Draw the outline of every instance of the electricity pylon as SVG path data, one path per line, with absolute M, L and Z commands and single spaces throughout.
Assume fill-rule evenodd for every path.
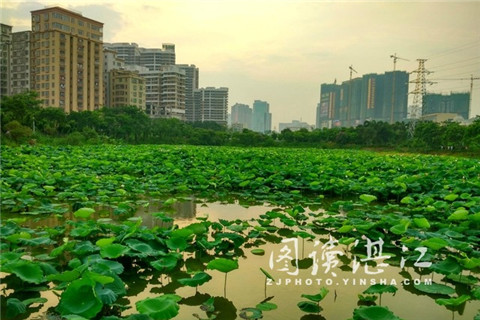
M 410 137 L 413 137 L 417 120 L 419 109 L 421 112 L 424 108 L 424 97 L 426 93 L 426 84 L 433 84 L 433 82 L 426 80 L 426 75 L 433 73 L 425 69 L 425 63 L 428 59 L 417 59 L 419 65 L 417 69 L 410 73 L 417 73 L 417 78 L 414 80 L 408 82 L 411 83 L 415 83 L 415 89 L 409 93 L 414 95 L 413 99 L 413 103 L 410 109 L 410 116 L 409 133 Z
M 393 124 L 394 122 L 394 118 L 395 98 L 395 79 L 396 63 L 398 59 L 408 61 L 410 60 L 406 59 L 397 56 L 396 52 L 394 55 L 390 55 L 390 58 L 393 58 L 393 72 L 392 77 L 393 75 L 392 84 L 392 93 L 390 119 L 390 124 Z

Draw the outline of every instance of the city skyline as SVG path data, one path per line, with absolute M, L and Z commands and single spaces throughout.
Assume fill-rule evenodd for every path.
M 428 92 L 437 93 L 464 92 L 470 90 L 470 80 L 453 80 L 480 76 L 480 21 L 476 18 L 480 12 L 480 2 L 442 2 L 420 1 L 406 3 L 381 1 L 377 2 L 351 1 L 332 2 L 326 1 L 192 1 L 80 1 L 69 0 L 61 3 L 66 9 L 80 11 L 83 15 L 104 23 L 103 42 L 135 42 L 144 47 L 161 47 L 161 43 L 175 43 L 178 64 L 195 64 L 200 70 L 200 87 L 229 87 L 229 110 L 236 102 L 251 105 L 255 99 L 269 101 L 273 127 L 278 128 L 278 123 L 302 120 L 314 125 L 317 105 L 320 99 L 320 84 L 348 81 L 350 64 L 359 72 L 354 77 L 372 73 L 381 73 L 393 70 L 393 60 L 389 56 L 395 53 L 407 60 L 397 60 L 396 70 L 413 71 L 418 67 L 417 58 L 427 58 L 426 69 L 435 72 L 427 77 L 438 83 L 427 86 Z M 29 30 L 31 26 L 30 11 L 59 4 L 52 1 L 10 1 L 2 2 L 2 23 L 12 25 L 14 32 Z M 480 81 L 475 79 L 472 100 L 472 116 L 480 115 Z

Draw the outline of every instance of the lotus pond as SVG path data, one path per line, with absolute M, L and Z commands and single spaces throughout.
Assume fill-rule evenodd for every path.
M 386 155 L 364 151 L 172 146 L 93 146 L 71 147 L 25 146 L 15 148 L 2 146 L 0 256 L 1 319 L 330 319 L 480 319 L 480 164 L 478 159 L 417 155 Z

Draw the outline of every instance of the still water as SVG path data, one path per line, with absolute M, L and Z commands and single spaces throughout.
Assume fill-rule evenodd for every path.
M 253 255 L 250 248 L 244 249 L 244 255 L 239 258 L 239 269 L 231 271 L 227 276 L 226 287 L 224 274 L 214 270 L 206 270 L 213 278 L 208 282 L 196 288 L 188 287 L 175 287 L 171 277 L 164 275 L 157 279 L 143 279 L 129 283 L 127 294 L 122 303 L 133 307 L 121 313 L 124 316 L 135 313 L 135 302 L 165 293 L 174 293 L 182 297 L 179 314 L 175 319 L 195 319 L 194 314 L 205 320 L 208 316 L 199 306 L 209 298 L 214 296 L 216 310 L 220 312 L 216 317 L 221 320 L 240 319 L 241 309 L 255 306 L 264 300 L 278 305 L 277 310 L 263 311 L 263 319 L 279 320 L 284 319 L 316 319 L 339 320 L 352 318 L 354 309 L 360 306 L 358 295 L 374 283 L 394 284 L 399 290 L 394 294 L 384 293 L 381 298 L 381 306 L 387 307 L 396 315 L 404 320 L 473 319 L 480 309 L 480 301 L 468 301 L 463 309 L 454 312 L 436 304 L 434 299 L 413 289 L 413 282 L 429 283 L 432 279 L 437 283 L 442 283 L 443 275 L 421 276 L 410 268 L 402 271 L 398 266 L 388 265 L 388 259 L 383 267 L 360 267 L 354 272 L 349 268 L 339 268 L 343 263 L 324 265 L 319 261 L 316 271 L 311 259 L 305 259 L 315 251 L 319 259 L 325 241 L 329 240 L 327 234 L 323 243 L 318 244 L 313 241 L 307 241 L 288 239 L 288 243 L 268 243 L 260 247 L 265 250 L 265 255 Z M 220 219 L 233 220 L 237 219 L 250 220 L 274 208 L 267 205 L 257 205 L 243 206 L 237 202 L 229 203 L 207 203 L 193 199 L 173 203 L 171 214 L 174 219 L 174 224 L 183 227 L 195 222 L 197 217 L 208 217 L 211 222 Z M 320 304 L 322 311 L 318 314 L 306 314 L 297 307 L 297 303 L 307 300 L 301 297 L 302 294 L 316 295 L 321 287 L 326 287 L 330 292 Z M 146 227 L 165 226 L 165 223 L 153 217 L 151 213 L 162 210 L 161 206 L 153 203 L 135 212 L 135 216 L 140 217 Z M 285 265 L 278 261 L 284 246 L 289 246 L 293 251 L 296 245 L 298 259 L 308 263 L 297 271 L 294 264 Z M 46 319 L 47 309 L 58 304 L 58 298 L 50 291 L 43 295 L 50 301 L 28 319 Z M 55 225 L 59 221 L 54 216 L 44 219 L 26 222 L 29 227 L 44 225 Z M 100 217 L 117 219 L 111 210 L 103 208 L 98 210 Z M 259 268 L 269 271 L 276 281 L 266 284 L 266 278 Z M 350 255 L 342 246 L 329 248 L 338 251 L 346 258 Z M 367 273 L 381 270 L 380 274 L 372 275 Z M 375 304 L 380 304 L 378 299 Z

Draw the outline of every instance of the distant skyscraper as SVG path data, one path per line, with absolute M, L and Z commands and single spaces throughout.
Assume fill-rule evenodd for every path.
M 425 99 L 424 108 L 422 111 L 422 116 L 431 114 L 442 113 L 455 113 L 462 116 L 465 119 L 469 119 L 469 113 L 470 93 L 466 92 L 462 93 L 452 93 L 448 95 L 429 93 L 425 95 L 423 99 Z
M 236 104 L 232 106 L 231 117 L 231 124 L 236 126 L 237 129 L 241 126 L 242 129 L 251 129 L 252 121 L 252 110 L 249 106 L 244 104 L 236 103 Z
M 30 69 L 31 37 L 31 31 L 24 31 L 22 32 L 18 32 L 12 33 L 11 58 L 10 87 L 10 94 L 18 94 L 30 90 Z
M 85 17 L 78 13 L 58 7 L 53 7 L 44 9 L 32 11 L 32 46 L 31 63 L 32 71 L 31 78 L 32 89 L 38 92 L 44 106 L 51 106 L 61 108 L 66 112 L 92 110 L 98 109 L 104 105 L 103 50 L 103 23 Z
M 395 87 L 393 87 L 393 72 L 387 72 L 384 74 L 369 74 L 351 80 L 345 81 L 340 85 L 334 84 L 321 84 L 320 101 L 317 107 L 317 115 L 316 128 L 330 128 L 336 126 L 355 126 L 361 124 L 367 120 L 372 120 L 390 122 L 392 112 L 394 121 L 401 121 L 405 119 L 407 115 L 408 91 L 408 73 L 404 71 L 395 71 Z
M 206 88 L 201 88 L 194 91 L 194 106 L 193 121 L 205 122 L 210 121 L 216 122 L 222 125 L 227 125 L 228 94 L 228 88 L 223 87 L 219 88 L 208 87 Z
M 185 72 L 185 115 L 187 121 L 194 121 L 194 91 L 198 89 L 199 83 L 199 69 L 194 65 L 181 64 L 176 66 Z
M 252 123 L 252 130 L 257 132 L 264 133 L 271 131 L 271 114 L 269 111 L 269 104 L 265 101 L 255 100 L 253 104 Z
M 12 40 L 12 27 L 4 24 L 0 24 L 1 29 L 0 40 L 0 96 L 4 96 L 9 95 L 10 91 L 10 68 L 11 66 L 10 59 Z

